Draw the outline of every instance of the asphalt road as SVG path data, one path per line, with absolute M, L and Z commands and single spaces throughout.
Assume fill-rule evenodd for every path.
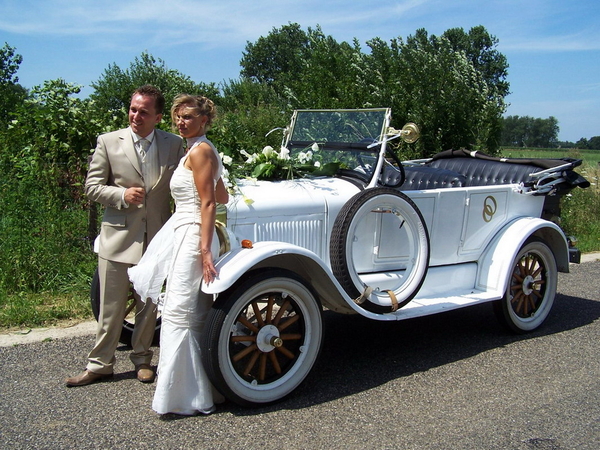
M 560 274 L 559 291 L 553 311 L 542 328 L 525 336 L 508 335 L 497 323 L 489 304 L 398 323 L 384 323 L 325 313 L 326 338 L 320 360 L 304 385 L 283 402 L 265 408 L 245 409 L 227 402 L 212 416 L 160 419 L 150 408 L 154 385 L 142 385 L 134 377 L 126 349 L 119 349 L 115 380 L 80 388 L 64 388 L 64 378 L 81 370 L 93 340 L 91 335 L 64 338 L 0 348 L 0 449 L 122 448 L 333 449 L 343 448 L 392 449 L 600 449 L 600 261 L 573 265 L 571 274 Z

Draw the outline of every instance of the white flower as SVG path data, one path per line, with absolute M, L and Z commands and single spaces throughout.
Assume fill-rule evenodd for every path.
M 282 146 L 279 153 L 278 158 L 281 160 L 289 160 L 290 158 L 289 153 L 290 155 L 290 151 L 286 147 Z
M 220 153 L 221 159 L 223 164 L 226 165 L 231 165 L 233 161 L 233 159 L 229 156 L 222 153 Z
M 311 147 L 312 151 L 317 152 L 320 150 L 318 144 L 315 142 L 314 142 Z
M 313 154 L 310 150 L 306 152 L 300 152 L 298 155 L 298 160 L 301 164 L 305 164 L 311 161 L 312 161 Z
M 318 161 L 315 161 L 314 164 L 315 167 L 319 168 L 321 165 L 322 164 Z
M 258 155 L 256 154 L 250 154 L 246 151 L 242 149 L 239 153 L 247 158 L 246 163 L 247 164 L 253 164 L 256 160 L 258 157 Z
M 263 155 L 269 158 L 270 157 L 273 155 L 274 151 L 274 149 L 270 146 L 265 146 L 262 151 Z
M 225 165 L 231 165 L 233 161 L 232 157 L 226 155 L 223 160 Z
M 300 152 L 297 157 L 299 162 L 302 164 L 305 164 L 309 159 L 309 158 L 307 154 L 308 153 Z

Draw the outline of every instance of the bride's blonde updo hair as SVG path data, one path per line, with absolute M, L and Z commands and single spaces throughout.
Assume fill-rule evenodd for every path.
M 217 114 L 216 107 L 213 101 L 204 96 L 197 96 L 186 94 L 179 94 L 174 100 L 171 110 L 171 118 L 174 129 L 176 129 L 176 120 L 179 109 L 186 108 L 192 109 L 198 116 L 206 116 L 207 118 L 205 129 L 207 131 L 209 130 Z

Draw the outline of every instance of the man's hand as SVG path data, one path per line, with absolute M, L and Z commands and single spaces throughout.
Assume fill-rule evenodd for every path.
M 143 203 L 145 195 L 145 189 L 141 187 L 131 187 L 126 189 L 124 197 L 125 202 L 130 205 L 139 205 Z

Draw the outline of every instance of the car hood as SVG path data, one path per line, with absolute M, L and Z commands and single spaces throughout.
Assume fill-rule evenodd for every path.
M 278 181 L 266 181 L 238 180 L 235 190 L 236 192 L 231 198 L 227 206 L 228 214 L 228 222 L 242 219 L 259 218 L 278 218 L 327 213 L 336 215 L 349 198 L 360 190 L 357 187 L 346 181 L 336 178 L 317 178 L 315 179 L 305 179 Z

